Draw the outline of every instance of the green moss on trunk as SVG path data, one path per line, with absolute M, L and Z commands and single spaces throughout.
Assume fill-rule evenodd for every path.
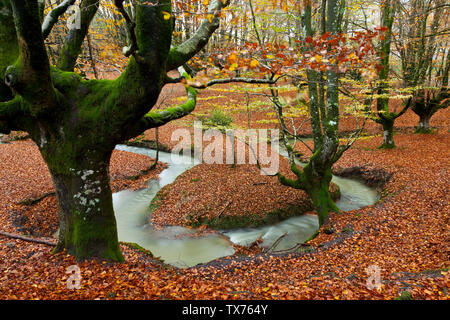
M 0 0 L 0 101 L 7 101 L 12 99 L 12 94 L 9 88 L 5 84 L 3 80 L 5 74 L 6 68 L 10 65 L 14 63 L 18 56 L 18 46 L 16 34 L 16 30 L 14 25 L 14 21 L 12 9 L 9 0 Z
M 103 159 L 95 158 L 87 159 L 73 168 L 70 164 L 66 167 L 65 173 L 61 174 L 61 165 L 56 168 L 49 167 L 56 188 L 60 220 L 60 232 L 59 241 L 55 253 L 64 249 L 78 260 L 94 257 L 118 262 L 125 261 L 119 247 L 116 222 L 114 215 L 108 170 L 109 158 L 106 154 Z
M 383 130 L 383 141 L 382 145 L 379 146 L 380 149 L 391 149 L 396 148 L 394 141 L 394 120 L 387 119 L 382 122 Z
M 309 195 L 314 206 L 317 211 L 320 226 L 328 222 L 328 213 L 331 211 L 338 213 L 340 212 L 333 200 L 333 198 L 330 192 L 330 185 L 332 177 L 331 166 L 329 168 L 325 168 L 322 173 L 318 172 L 313 167 L 318 167 L 311 162 L 304 168 L 305 190 Z M 311 161 L 315 161 L 314 157 Z

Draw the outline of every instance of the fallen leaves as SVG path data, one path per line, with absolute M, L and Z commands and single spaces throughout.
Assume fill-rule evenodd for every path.
M 450 182 L 449 110 L 441 110 L 432 118 L 432 124 L 445 128 L 433 135 L 396 134 L 396 150 L 379 150 L 380 136 L 371 137 L 357 142 L 336 164 L 335 172 L 358 167 L 367 179 L 375 182 L 383 176 L 376 172 L 383 172 L 392 176 L 384 186 L 382 199 L 374 206 L 330 216 L 335 229 L 333 234 L 322 233 L 310 243 L 314 251 L 278 256 L 266 255 L 243 248 L 238 254 L 188 269 L 178 269 L 165 266 L 144 253 L 125 245 L 121 247 L 127 262 L 119 264 L 111 264 L 96 260 L 77 262 L 71 257 L 64 254 L 52 255 L 48 246 L 0 237 L 0 299 L 394 299 L 408 291 L 414 299 L 448 299 L 450 286 L 449 267 L 449 202 L 448 186 Z M 46 198 L 37 205 L 22 212 L 15 203 L 22 199 L 35 197 L 52 190 L 51 180 L 35 146 L 29 140 L 0 145 L 0 221 L 3 231 L 18 232 L 13 219 L 24 220 L 17 212 L 24 214 L 33 230 L 47 236 L 57 221 L 56 206 L 51 197 Z M 148 158 L 119 153 L 113 159 L 111 174 L 120 188 L 134 185 L 135 181 L 122 180 L 124 176 L 134 175 L 152 163 Z M 239 167 L 243 183 L 268 182 L 257 186 L 263 191 L 255 197 L 255 206 L 264 205 L 262 199 L 284 198 L 273 182 L 253 175 L 250 167 Z M 214 188 L 211 192 L 225 206 L 230 198 L 234 199 L 223 214 L 237 210 L 243 203 L 236 194 L 230 194 L 218 187 L 226 179 L 208 170 L 208 175 Z M 66 269 L 73 264 L 79 265 L 82 277 L 80 290 L 68 290 Z M 380 267 L 381 288 L 370 290 L 366 284 L 368 277 L 366 270 L 371 264 Z M 186 192 L 194 191 L 202 180 L 192 181 L 202 173 L 196 170 L 185 173 Z M 398 120 L 402 131 L 415 125 L 418 118 L 407 114 Z M 170 141 L 170 132 L 178 125 L 170 124 L 159 131 L 163 141 Z M 236 114 L 234 123 L 246 123 L 246 115 Z M 183 205 L 190 206 L 190 201 L 197 201 L 199 196 L 193 193 Z M 379 127 L 370 124 L 368 132 L 379 133 Z M 244 192 L 237 185 L 233 192 Z M 300 147 L 304 154 L 308 155 L 306 147 Z M 208 107 L 200 103 L 200 110 Z M 150 177 L 143 177 L 137 185 Z M 346 128 L 347 124 L 345 119 L 341 124 Z

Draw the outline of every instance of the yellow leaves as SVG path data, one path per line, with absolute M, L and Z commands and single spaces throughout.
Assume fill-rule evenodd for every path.
M 252 59 L 252 61 L 250 61 L 250 68 L 253 68 L 251 69 L 258 67 L 259 67 L 259 61 L 255 59 Z
M 315 57 L 315 61 L 320 64 L 322 60 L 322 57 L 321 56 L 316 54 Z
M 237 69 L 238 68 L 238 64 L 237 63 L 233 63 L 229 68 L 229 71 L 233 71 Z
M 227 59 L 229 64 L 233 64 L 236 63 L 237 59 L 237 57 L 236 53 L 231 53 L 228 57 Z
M 162 11 L 163 15 L 163 19 L 165 20 L 169 20 L 171 17 L 171 13 L 164 11 Z
M 212 23 L 213 22 L 214 16 L 213 14 L 208 14 L 206 17 L 209 22 Z

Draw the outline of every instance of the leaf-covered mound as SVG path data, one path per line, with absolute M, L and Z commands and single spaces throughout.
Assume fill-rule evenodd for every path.
M 217 229 L 226 229 L 244 227 L 251 227 L 270 224 L 311 211 L 313 207 L 308 195 L 303 190 L 297 190 L 281 185 L 276 176 L 262 175 L 257 166 L 248 164 L 235 166 L 227 165 L 216 165 L 200 164 L 179 176 L 174 183 L 163 188 L 157 195 L 151 205 L 154 210 L 151 219 L 152 223 L 159 226 L 172 225 L 180 225 L 197 227 L 205 226 Z M 280 157 L 280 165 L 283 172 L 289 173 L 288 162 Z M 339 188 L 333 183 L 330 188 L 335 198 L 339 198 Z

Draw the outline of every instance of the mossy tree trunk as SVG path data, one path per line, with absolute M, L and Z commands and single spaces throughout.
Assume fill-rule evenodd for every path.
M 378 52 L 381 62 L 382 67 L 378 73 L 379 85 L 377 103 L 376 101 L 377 113 L 377 117 L 373 120 L 382 125 L 383 131 L 383 141 L 379 148 L 386 149 L 395 148 L 394 137 L 394 126 L 395 120 L 406 112 L 410 105 L 411 99 L 409 99 L 400 112 L 390 112 L 389 107 L 389 84 L 388 84 L 390 69 L 390 58 L 392 38 L 392 29 L 398 5 L 397 0 L 384 0 L 380 2 L 381 12 L 381 25 L 387 29 L 380 43 Z
M 289 143 L 287 138 L 290 134 L 286 126 L 283 115 L 283 107 L 276 94 L 273 94 L 280 126 L 282 129 L 283 141 L 288 151 L 291 170 L 298 178 L 292 180 L 278 173 L 279 181 L 283 184 L 298 189 L 306 190 L 318 214 L 319 225 L 328 223 L 328 215 L 330 211 L 340 212 L 332 199 L 329 189 L 332 176 L 331 170 L 332 166 L 351 145 L 339 145 L 338 129 L 339 125 L 339 75 L 336 63 L 333 68 L 325 72 L 320 72 L 313 70 L 307 70 L 307 76 L 309 95 L 309 109 L 314 145 L 313 154 L 310 158 L 308 163 L 302 170 L 296 165 L 292 147 Z M 322 1 L 320 35 L 330 32 L 331 35 L 337 34 L 340 30 L 344 1 L 334 0 Z M 303 31 L 303 38 L 316 36 L 312 23 L 312 5 L 310 0 L 304 0 L 301 7 L 301 25 L 297 27 Z M 305 41 L 302 48 L 306 51 L 313 50 Z
M 383 149 L 391 149 L 396 147 L 394 141 L 394 122 L 395 118 L 389 117 L 383 117 L 381 121 L 380 122 L 382 126 L 383 132 L 383 142 L 381 146 L 378 148 Z
M 11 5 L 9 0 L 0 0 L 0 45 L 0 68 L 0 102 L 12 99 L 12 93 L 9 87 L 5 84 L 3 80 L 7 66 L 13 63 L 17 59 L 18 53 L 18 46 L 16 38 L 16 31 L 14 25 L 14 19 Z M 2 127 L 6 127 L 5 123 Z M 0 123 L 0 129 L 2 126 Z
M 111 155 L 116 145 L 137 136 L 148 129 L 155 128 L 186 115 L 194 110 L 196 102 L 196 91 L 186 85 L 188 100 L 181 106 L 151 111 L 164 85 L 175 81 L 167 77 L 167 72 L 182 66 L 206 44 L 209 38 L 218 27 L 221 10 L 228 2 L 210 1 L 208 9 L 213 18 L 204 20 L 198 30 L 190 39 L 176 47 L 170 47 L 174 23 L 173 18 L 164 19 L 165 12 L 171 12 L 171 0 L 149 1 L 136 1 L 136 21 L 126 17 L 132 42 L 125 52 L 130 61 L 124 72 L 116 80 L 84 80 L 73 70 L 91 22 L 98 8 L 98 0 L 81 0 L 81 28 L 71 30 L 63 47 L 55 68 L 50 66 L 44 44 L 44 36 L 49 34 L 59 15 L 63 14 L 65 10 L 52 11 L 50 19 L 42 17 L 42 9 L 37 0 L 0 0 L 0 9 L 8 8 L 8 21 L 15 21 L 10 25 L 1 21 L 0 35 L 1 61 L 0 70 L 6 70 L 4 84 L 8 87 L 0 98 L 0 117 L 0 132 L 8 133 L 12 130 L 27 131 L 38 146 L 52 176 L 57 195 L 60 224 L 59 241 L 55 251 L 66 250 L 78 259 L 97 257 L 113 261 L 124 261 L 119 247 L 108 171 Z M 115 1 L 117 8 L 122 9 L 122 1 Z M 13 52 L 7 59 L 3 59 L 5 52 Z M 61 5 L 73 3 L 65 0 Z
M 415 97 L 414 103 L 411 109 L 419 116 L 419 121 L 418 126 L 416 130 L 416 133 L 421 133 L 425 134 L 427 133 L 431 133 L 430 122 L 430 120 L 433 114 L 435 112 L 439 109 L 438 108 L 433 112 L 432 108 L 430 108 L 430 102 L 427 103 L 425 100 L 425 96 L 421 96 L 417 95 Z M 437 106 L 440 103 L 436 103 Z
M 440 89 L 436 90 L 434 89 L 424 90 L 420 93 L 416 93 L 414 97 L 413 104 L 411 108 L 419 117 L 419 122 L 415 133 L 431 133 L 430 121 L 432 117 L 435 113 L 441 109 L 447 108 L 450 104 L 450 92 L 447 87 L 447 85 L 443 85 Z
M 422 115 L 418 116 L 420 117 L 418 126 L 417 131 L 419 133 L 429 133 L 431 132 L 430 123 L 430 116 L 428 115 Z
M 333 200 L 329 190 L 332 177 L 331 166 L 323 166 L 325 170 L 321 171 L 314 168 L 314 159 L 304 168 L 303 173 L 305 178 L 304 181 L 305 189 L 318 213 L 319 225 L 322 225 L 328 223 L 328 214 L 330 211 L 339 213 L 339 210 Z
M 79 259 L 95 257 L 116 261 L 124 261 L 118 243 L 118 238 L 109 179 L 109 158 L 112 150 L 106 154 L 93 152 L 76 161 L 76 167 L 66 164 L 50 164 L 49 168 L 57 193 L 59 207 L 60 221 L 59 240 L 56 253 L 66 248 L 66 252 L 75 256 Z M 48 155 L 53 159 L 53 155 Z

